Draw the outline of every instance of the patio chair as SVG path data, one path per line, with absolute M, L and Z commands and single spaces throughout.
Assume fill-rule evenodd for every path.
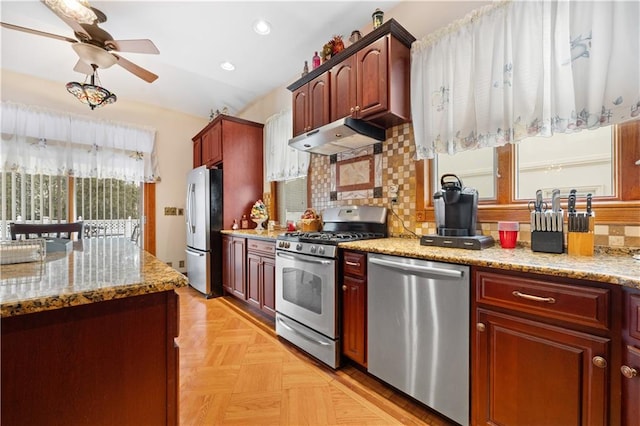
M 72 233 L 77 233 L 77 238 L 80 239 L 84 238 L 83 228 L 84 224 L 81 220 L 80 222 L 66 223 L 34 224 L 16 223 L 10 223 L 11 240 L 16 240 L 18 235 L 23 235 L 25 239 L 34 238 L 41 238 L 44 234 L 48 237 L 65 238 L 71 239 Z

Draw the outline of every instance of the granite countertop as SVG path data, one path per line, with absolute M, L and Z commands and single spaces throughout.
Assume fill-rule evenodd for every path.
M 269 231 L 267 230 L 257 231 L 254 229 L 239 229 L 237 230 L 222 230 L 221 233 L 227 235 L 249 238 L 254 239 L 260 239 L 264 240 L 275 241 L 277 237 L 287 232 L 285 229 L 279 230 Z
M 125 238 L 89 238 L 74 243 L 74 250 L 69 253 L 63 252 L 48 253 L 44 262 L 19 263 L 0 266 L 0 317 L 6 317 L 49 310 L 164 291 L 188 285 L 187 278 Z
M 503 249 L 497 244 L 493 247 L 481 250 L 471 250 L 425 246 L 421 246 L 418 239 L 398 238 L 379 239 L 340 243 L 339 248 L 438 261 L 495 268 L 504 270 L 534 273 L 570 278 L 588 280 L 620 285 L 633 288 L 640 289 L 640 261 L 634 260 L 630 254 L 623 255 L 598 253 L 593 256 L 570 256 L 566 254 L 554 254 L 534 252 L 528 248 L 518 247 L 514 249 Z

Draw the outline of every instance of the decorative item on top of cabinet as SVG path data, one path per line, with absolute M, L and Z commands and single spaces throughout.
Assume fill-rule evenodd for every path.
M 528 424 L 583 424 L 596 425 L 619 424 L 620 406 L 616 383 L 621 383 L 613 376 L 612 367 L 619 360 L 620 322 L 612 314 L 620 309 L 620 288 L 598 283 L 478 268 L 473 268 L 473 315 L 476 325 L 471 337 L 472 349 L 472 424 L 494 424 L 515 425 L 526 419 Z
M 365 253 L 350 251 L 343 251 L 343 271 L 342 296 L 343 300 L 342 307 L 342 353 L 355 362 L 365 367 L 367 366 L 367 275 L 366 267 L 367 258 Z
M 626 426 L 640 426 L 640 291 L 628 289 L 626 289 L 624 297 L 624 305 L 622 363 L 619 373 L 622 381 L 622 424 Z
M 393 126 L 410 121 L 410 47 L 416 38 L 393 19 L 390 20 L 333 56 L 308 74 L 287 87 L 293 94 L 294 136 L 307 132 L 337 119 L 348 116 L 367 120 L 386 129 Z M 302 108 L 302 100 L 298 99 L 299 91 L 312 81 L 324 76 L 327 88 L 331 87 L 331 111 L 326 119 L 309 122 L 307 109 Z M 335 68 L 340 64 L 351 68 L 337 82 L 332 75 L 341 68 Z M 332 88 L 334 83 L 339 85 L 340 89 Z M 334 105 L 334 95 L 339 99 Z M 310 90 L 307 85 L 305 94 Z

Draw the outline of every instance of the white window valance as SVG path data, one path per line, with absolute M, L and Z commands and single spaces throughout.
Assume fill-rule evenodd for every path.
M 504 145 L 531 136 L 550 136 L 554 133 L 566 133 L 609 125 L 640 118 L 640 1 L 548 1 L 537 0 L 499 3 L 481 8 L 459 21 L 414 43 L 411 54 L 411 101 L 417 158 L 433 158 L 436 153 L 454 153 L 470 149 Z
M 2 136 L 0 151 L 2 160 L 0 164 L 2 171 L 17 171 L 31 174 L 66 175 L 80 177 L 114 178 L 123 180 L 139 182 L 144 181 L 151 182 L 159 180 L 155 147 L 155 130 L 147 128 L 93 119 L 88 117 L 7 102 L 2 102 Z
M 292 112 L 290 109 L 274 115 L 266 119 L 265 129 L 266 177 L 267 181 L 282 181 L 307 176 L 311 154 L 289 147 L 288 142 L 292 137 L 292 131 L 293 125 Z

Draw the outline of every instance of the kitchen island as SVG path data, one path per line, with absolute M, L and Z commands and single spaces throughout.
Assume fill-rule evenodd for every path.
M 126 239 L 108 238 L 92 238 L 75 242 L 71 253 L 50 253 L 44 261 L 0 266 L 0 306 L 2 341 L 1 367 L 2 415 L 3 424 L 138 424 L 176 424 L 178 408 L 178 349 L 174 341 L 178 334 L 178 303 L 175 288 L 188 285 L 185 277 Z

